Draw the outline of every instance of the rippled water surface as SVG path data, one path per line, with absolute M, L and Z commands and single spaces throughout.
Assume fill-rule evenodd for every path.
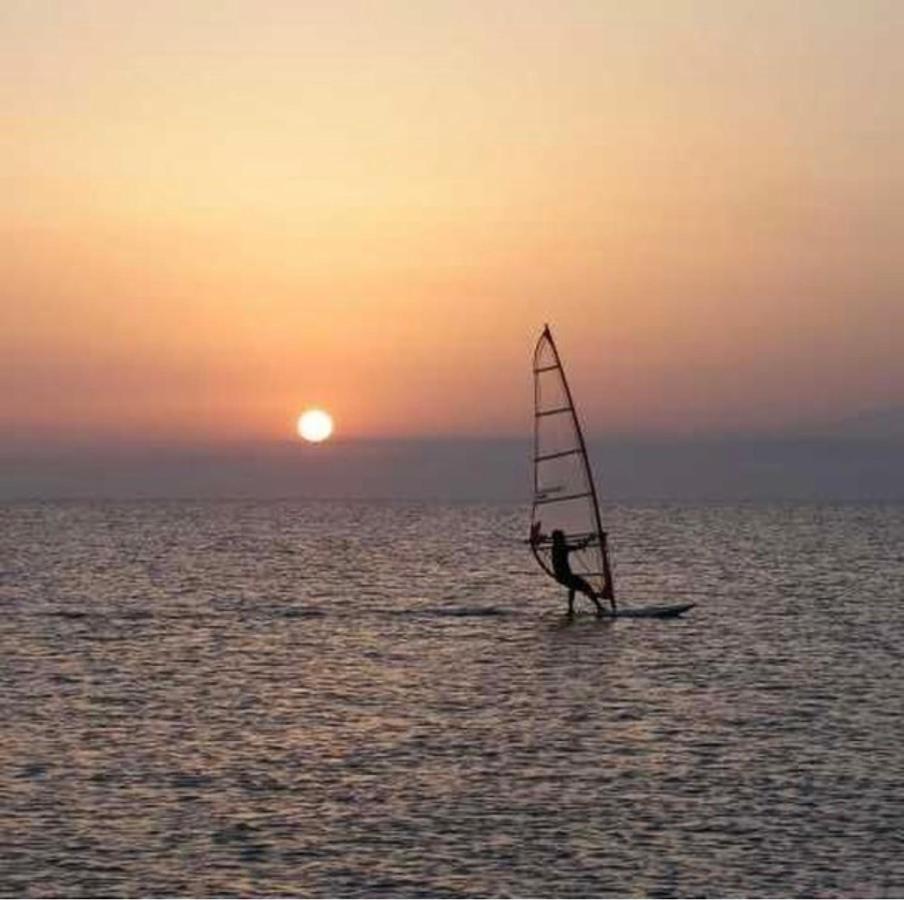
M 38 896 L 172 895 L 435 896 L 490 895 L 902 896 L 904 892 L 904 506 L 621 506 L 609 515 L 624 602 L 698 601 L 685 620 L 600 622 L 587 615 L 567 623 L 559 590 L 536 572 L 525 546 L 526 511 L 515 507 L 358 503 L 12 504 L 0 508 L 0 894 Z

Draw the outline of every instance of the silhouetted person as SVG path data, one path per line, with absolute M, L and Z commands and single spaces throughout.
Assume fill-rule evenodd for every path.
M 589 545 L 591 538 L 570 546 L 566 541 L 564 533 L 557 529 L 552 532 L 552 549 L 551 553 L 553 570 L 554 575 L 557 581 L 568 588 L 568 613 L 571 617 L 574 613 L 574 600 L 576 592 L 580 592 L 593 601 L 599 614 L 606 614 L 598 599 L 601 595 L 593 589 L 587 581 L 572 572 L 568 558 L 571 551 L 582 549 Z

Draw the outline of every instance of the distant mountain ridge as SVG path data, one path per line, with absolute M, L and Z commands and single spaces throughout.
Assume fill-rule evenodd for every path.
M 904 407 L 885 407 L 865 411 L 845 418 L 811 433 L 815 435 L 831 437 L 888 440 L 904 439 Z
M 423 499 L 527 502 L 531 489 L 530 442 L 526 437 L 339 442 L 329 447 L 313 448 L 295 443 L 227 448 L 130 447 L 28 448 L 0 447 L 0 500 L 35 498 L 252 498 L 313 497 Z M 896 437 L 896 417 L 858 420 L 824 433 L 658 439 L 589 437 L 590 454 L 605 500 L 810 500 L 815 501 L 904 500 L 904 437 Z

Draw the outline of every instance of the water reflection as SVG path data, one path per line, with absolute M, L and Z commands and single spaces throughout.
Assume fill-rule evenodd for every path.
M 611 511 L 623 592 L 671 602 L 692 594 L 701 603 L 685 621 L 601 622 L 588 615 L 566 623 L 559 591 L 524 564 L 523 511 L 517 508 L 375 504 L 18 504 L 2 508 L 0 598 L 3 655 L 0 891 L 6 894 L 372 895 L 893 895 L 903 890 L 900 704 L 904 511 L 898 506 L 622 507 Z

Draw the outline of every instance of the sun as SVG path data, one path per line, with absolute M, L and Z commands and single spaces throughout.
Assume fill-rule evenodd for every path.
M 332 417 L 322 409 L 308 409 L 300 415 L 297 424 L 297 430 L 300 437 L 309 442 L 319 443 L 329 438 L 333 431 L 334 425 Z

